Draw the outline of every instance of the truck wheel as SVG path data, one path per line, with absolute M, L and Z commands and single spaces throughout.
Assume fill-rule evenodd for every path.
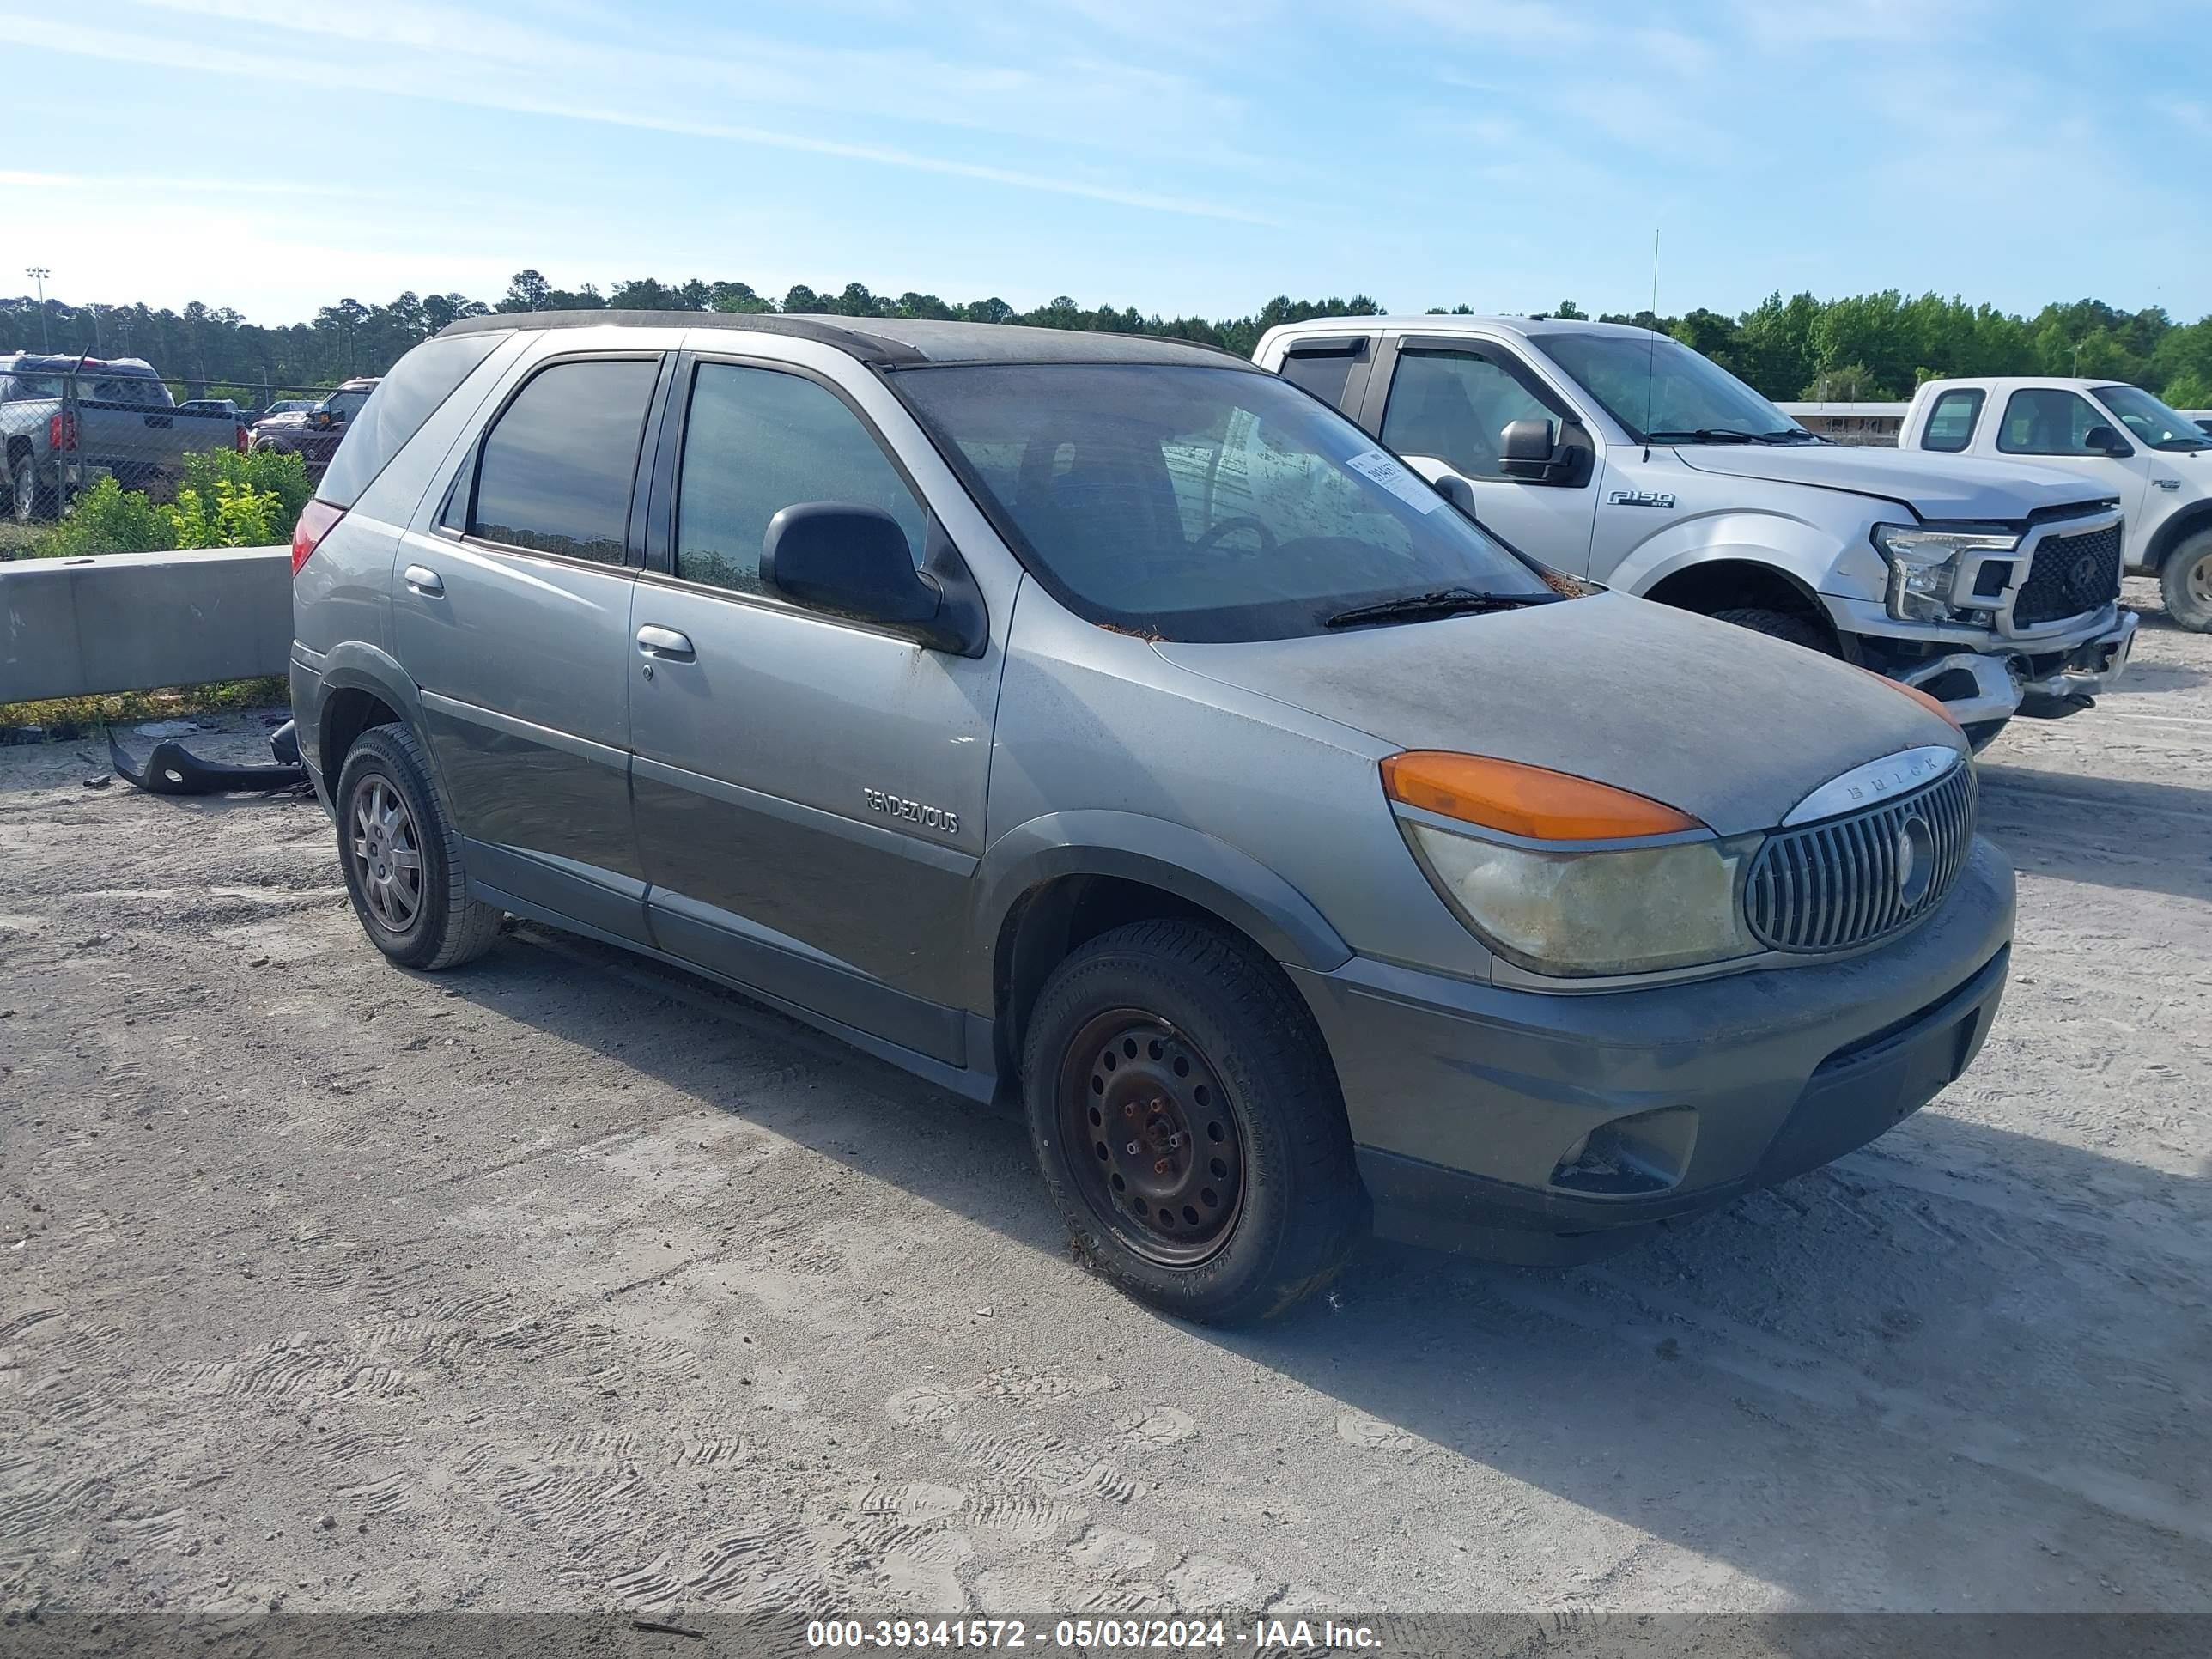
M 1832 641 L 1818 623 L 1801 615 L 1760 607 L 1724 609 L 1711 613 L 1715 619 L 1790 642 L 1832 656 L 1836 654 Z
M 1995 741 L 2009 723 L 2009 718 L 1964 724 L 1961 729 L 1968 741 L 1972 752 L 1978 755 Z
M 345 883 L 357 915 L 371 940 L 391 959 L 404 966 L 434 972 L 479 957 L 495 941 L 503 914 L 498 908 L 469 899 L 459 836 L 429 784 L 427 765 L 416 738 L 402 726 L 382 724 L 362 733 L 347 754 L 335 795 L 339 854 Z
M 1357 1173 L 1340 1090 L 1318 1030 L 1273 966 L 1224 929 L 1191 921 L 1158 920 L 1129 924 L 1086 943 L 1060 964 L 1043 988 L 1030 1020 L 1022 1066 L 1024 1098 L 1034 1148 L 1046 1183 L 1083 1260 L 1127 1293 L 1167 1312 L 1204 1323 L 1242 1323 L 1277 1315 L 1328 1281 L 1367 1229 L 1370 1206 Z
M 10 476 L 9 507 L 15 522 L 25 525 L 53 517 L 56 505 L 54 491 L 40 483 L 34 462 L 29 455 L 18 459 Z
M 2189 538 L 2170 551 L 2161 564 L 2160 575 L 2162 594 L 2170 617 L 2180 627 L 2199 633 L 2212 632 L 2212 530 Z

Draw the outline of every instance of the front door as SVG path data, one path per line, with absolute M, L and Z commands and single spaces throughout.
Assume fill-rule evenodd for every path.
M 1499 462 L 1504 427 L 1520 419 L 1547 422 L 1558 434 L 1575 419 L 1572 413 L 1506 349 L 1489 343 L 1418 344 L 1410 341 L 1399 344 L 1376 429 L 1382 442 L 1432 481 L 1449 470 L 1473 485 L 1480 522 L 1533 559 L 1559 571 L 1587 574 L 1597 498 L 1593 466 L 1586 464 L 1558 481 L 1534 481 L 1508 477 Z
M 2078 393 L 2064 387 L 2017 388 L 2008 396 L 1994 439 L 2000 455 L 2078 474 L 2119 497 L 2122 514 L 2131 524 L 2142 512 L 2150 463 L 2140 441 L 2131 441 L 2132 454 L 2117 458 L 2085 443 L 2087 434 L 2101 426 L 2128 439 L 2126 428 Z
M 560 359 L 537 369 L 504 405 L 457 479 L 438 526 L 403 537 L 392 580 L 393 639 L 401 661 L 420 686 L 425 727 L 464 836 L 471 877 L 530 908 L 626 940 L 644 941 L 643 877 L 634 840 L 628 788 L 631 590 L 636 572 L 627 558 L 633 489 L 644 426 L 662 362 L 657 356 Z
M 971 878 L 984 845 L 984 811 L 1001 657 L 994 646 L 974 660 L 933 651 L 863 625 L 801 610 L 763 587 L 758 562 L 766 527 L 784 506 L 836 501 L 884 509 L 902 526 L 918 561 L 934 527 L 928 509 L 869 422 L 827 381 L 788 368 L 710 359 L 694 362 L 682 387 L 668 568 L 641 577 L 633 603 L 630 682 L 637 834 L 649 882 L 652 929 L 662 947 L 811 1012 L 953 1065 L 963 1062 L 964 1021 L 947 1000 L 948 958 L 965 939 Z

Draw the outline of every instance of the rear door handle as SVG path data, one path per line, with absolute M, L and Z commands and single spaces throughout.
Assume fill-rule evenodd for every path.
M 689 661 L 696 659 L 696 653 L 690 639 L 682 632 L 649 624 L 639 628 L 635 635 L 636 642 L 643 656 L 667 660 Z
M 442 579 L 435 571 L 419 564 L 410 564 L 403 573 L 404 579 L 409 586 L 416 592 L 428 596 L 442 596 L 444 592 Z

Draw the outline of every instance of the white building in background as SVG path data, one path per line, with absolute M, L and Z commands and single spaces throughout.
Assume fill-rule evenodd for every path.
M 1821 402 L 1784 402 L 1777 405 L 1806 428 L 1842 445 L 1894 447 L 1909 404 L 1905 402 L 1887 403 Z

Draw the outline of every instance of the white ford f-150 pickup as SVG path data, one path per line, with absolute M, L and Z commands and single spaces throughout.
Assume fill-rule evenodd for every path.
M 2015 713 L 2051 716 L 2078 710 L 2124 668 L 2136 620 L 2118 606 L 2123 519 L 2118 488 L 2063 471 L 1964 458 L 1833 446 L 1805 430 L 1747 385 L 1677 341 L 1638 328 L 1575 320 L 1426 316 L 1321 319 L 1270 330 L 1255 359 L 1347 413 L 1432 483 L 1463 479 L 1480 521 L 1532 556 L 1564 572 L 1799 641 L 1914 686 L 1942 701 L 1979 747 Z
M 2130 570 L 2158 576 L 2167 611 L 2176 623 L 2197 632 L 2212 631 L 2212 437 L 2197 421 L 2133 385 L 2065 378 L 1978 378 L 1933 380 L 1920 386 L 1907 411 L 1898 441 L 1903 451 L 2021 461 L 2070 473 L 2119 498 L 2125 518 L 2124 562 Z

